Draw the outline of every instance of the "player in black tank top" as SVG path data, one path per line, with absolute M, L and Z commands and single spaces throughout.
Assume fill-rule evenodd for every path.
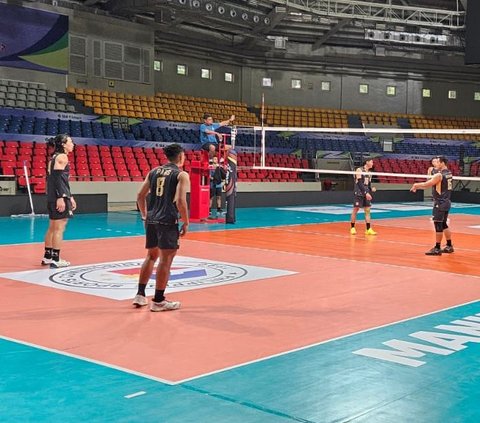
M 69 181 L 69 174 L 70 168 L 68 158 L 68 154 L 72 152 L 74 148 L 74 144 L 70 136 L 66 134 L 62 134 L 53 138 L 48 141 L 49 145 L 54 148 L 54 152 L 48 166 L 47 187 L 47 207 L 50 219 L 49 227 L 45 236 L 45 252 L 42 261 L 42 265 L 49 265 L 53 268 L 68 267 L 70 263 L 60 258 L 60 250 L 64 231 L 66 227 L 68 219 L 73 216 L 73 212 L 76 208 L 76 204 L 70 190 Z
M 368 158 L 364 160 L 364 165 L 362 168 L 358 168 L 354 177 L 354 201 L 353 210 L 351 216 L 351 226 L 350 231 L 351 235 L 356 235 L 356 229 L 355 227 L 357 214 L 360 208 L 364 208 L 366 227 L 365 235 L 376 235 L 376 232 L 371 227 L 371 214 L 370 212 L 371 208 L 372 194 L 377 190 L 372 185 L 372 178 L 370 171 L 373 167 L 373 159 Z
M 436 245 L 424 254 L 429 255 L 440 255 L 443 253 L 454 253 L 451 237 L 451 231 L 448 225 L 448 217 L 451 206 L 451 200 L 450 200 L 453 183 L 452 174 L 447 167 L 447 159 L 442 156 L 437 156 L 435 163 L 432 159 L 432 164 L 434 164 L 434 170 L 431 172 L 432 178 L 425 182 L 421 183 L 414 183 L 410 190 L 415 193 L 417 189 L 426 189 L 432 186 L 432 192 L 434 204 L 433 208 L 432 219 L 434 223 L 436 236 Z M 446 241 L 446 245 L 442 250 L 441 243 L 444 235 Z
M 183 165 L 185 154 L 183 148 L 176 143 L 163 148 L 170 163 L 156 168 L 149 172 L 138 193 L 137 202 L 142 218 L 145 222 L 146 232 L 146 242 L 147 256 L 141 269 L 137 294 L 132 302 L 135 307 L 142 307 L 148 304 L 145 291 L 148 282 L 152 273 L 156 259 L 161 258 L 156 273 L 155 295 L 150 306 L 151 311 L 165 311 L 174 310 L 180 308 L 180 302 L 166 300 L 164 294 L 168 281 L 173 260 L 179 247 L 179 237 L 187 234 L 189 222 L 186 195 L 189 185 L 189 175 L 180 169 Z M 179 215 L 183 222 L 182 228 L 178 226 Z M 147 204 L 147 195 L 151 196 Z

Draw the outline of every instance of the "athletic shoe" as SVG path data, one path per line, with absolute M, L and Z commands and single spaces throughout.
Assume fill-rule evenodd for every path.
M 356 227 L 355 229 L 354 227 L 350 229 L 350 234 L 352 235 L 356 235 L 357 231 L 356 232 Z
M 434 256 L 438 256 L 442 255 L 442 250 L 440 248 L 434 247 L 433 248 L 425 253 L 425 255 Z
M 442 253 L 447 253 L 447 254 L 455 252 L 454 251 L 454 250 L 453 246 L 447 246 L 449 245 L 445 246 L 442 250 L 441 249 Z
M 179 309 L 181 305 L 181 303 L 177 301 L 169 301 L 165 299 L 161 302 L 154 302 L 153 300 L 150 306 L 150 311 L 155 312 L 169 311 Z
M 70 266 L 70 262 L 69 262 L 65 260 L 61 259 L 57 261 L 53 260 L 52 261 L 50 264 L 50 268 L 62 268 Z
M 365 231 L 366 236 L 367 235 L 377 235 L 377 232 L 376 232 L 371 228 Z
M 54 261 L 50 258 L 43 258 L 41 262 L 41 265 L 49 265 Z
M 134 299 L 132 303 L 132 305 L 133 305 L 138 308 L 144 306 L 148 305 L 148 301 L 146 297 L 145 296 L 139 295 L 137 294 Z

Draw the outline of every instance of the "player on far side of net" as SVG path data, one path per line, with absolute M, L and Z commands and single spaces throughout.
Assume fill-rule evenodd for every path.
M 435 228 L 436 240 L 435 246 L 424 254 L 428 255 L 438 256 L 444 253 L 454 253 L 451 237 L 451 231 L 447 224 L 449 212 L 451 207 L 451 194 L 453 182 L 452 174 L 447 167 L 448 160 L 442 156 L 437 156 L 434 165 L 435 169 L 432 173 L 432 178 L 425 182 L 412 184 L 410 191 L 415 192 L 419 189 L 433 188 L 433 199 L 434 203 L 433 210 L 433 220 Z M 446 245 L 442 250 L 441 243 L 444 236 L 446 240 Z
M 189 220 L 186 196 L 190 181 L 188 173 L 179 169 L 184 165 L 185 155 L 183 148 L 178 144 L 172 144 L 164 148 L 164 151 L 169 163 L 151 170 L 145 179 L 137 195 L 137 202 L 142 218 L 145 222 L 147 256 L 141 268 L 137 293 L 132 304 L 137 307 L 147 306 L 148 302 L 144 291 L 151 277 L 156 260 L 160 257 L 160 261 L 156 270 L 156 279 L 155 294 L 149 309 L 153 312 L 169 311 L 180 308 L 180 302 L 167 300 L 164 295 L 167 285 L 173 260 L 179 248 L 179 236 L 183 236 L 188 232 Z M 179 228 L 178 222 L 179 214 L 184 224 Z M 147 206 L 147 197 L 149 193 L 150 195 Z
M 376 188 L 371 186 L 372 178 L 370 171 L 373 167 L 373 158 L 366 158 L 364 161 L 363 167 L 357 168 L 356 172 L 354 176 L 355 180 L 354 191 L 354 203 L 351 218 L 351 223 L 350 234 L 355 236 L 357 232 L 355 227 L 357 214 L 360 208 L 364 208 L 366 226 L 365 235 L 374 235 L 378 234 L 371 228 L 371 203 L 373 198 L 372 195 L 376 190 Z

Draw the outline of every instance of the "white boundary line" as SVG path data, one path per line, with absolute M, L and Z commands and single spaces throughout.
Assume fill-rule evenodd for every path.
M 119 366 L 118 366 L 101 361 L 84 357 L 79 355 L 56 349 L 47 347 L 32 343 L 0 335 L 0 339 L 34 348 L 53 353 L 76 359 L 93 364 L 99 365 L 105 367 L 123 372 L 136 376 L 141 377 L 158 382 L 168 385 L 175 385 L 179 383 L 170 381 L 143 373 L 132 370 Z
M 412 320 L 429 316 L 434 314 L 439 313 L 479 302 L 479 300 L 475 300 L 456 305 L 438 310 L 404 319 L 355 332 L 337 337 L 311 344 L 276 354 L 264 357 L 228 367 L 222 369 L 179 381 L 178 384 L 187 382 L 215 374 L 253 364 L 274 358 L 301 351 L 321 345 L 340 340 L 353 336 L 402 323 Z

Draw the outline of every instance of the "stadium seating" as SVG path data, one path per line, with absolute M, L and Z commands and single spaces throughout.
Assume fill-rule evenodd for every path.
M 58 96 L 55 91 L 48 90 L 45 84 L 10 80 L 0 79 L 0 108 L 7 108 L 26 109 L 61 112 L 75 112 L 74 106 L 67 104 L 66 99 Z
M 142 181 L 151 169 L 167 162 L 162 148 L 123 147 L 117 146 L 77 145 L 70 158 L 70 171 L 72 180 L 85 181 Z M 16 175 L 19 188 L 26 188 L 26 182 L 23 166 L 26 165 L 34 193 L 44 193 L 47 162 L 47 148 L 45 143 L 9 141 L 0 141 L 0 174 Z M 252 182 L 302 182 L 298 172 L 266 172 L 252 169 L 254 158 L 254 153 L 238 153 L 239 181 Z M 277 167 L 308 168 L 308 162 L 286 154 L 267 154 L 267 165 Z M 186 154 L 184 169 L 190 171 L 192 162 L 198 155 L 198 151 L 188 150 Z M 260 162 L 258 156 L 256 162 Z
M 204 113 L 209 112 L 218 120 L 225 119 L 232 114 L 236 114 L 236 124 L 241 125 L 258 125 L 258 120 L 255 114 L 248 111 L 246 103 L 225 100 L 211 99 L 162 93 L 152 96 L 142 96 L 129 94 L 69 87 L 67 92 L 83 103 L 86 107 L 92 108 L 94 113 L 98 115 L 106 115 L 144 119 L 162 120 L 184 122 L 201 122 Z

